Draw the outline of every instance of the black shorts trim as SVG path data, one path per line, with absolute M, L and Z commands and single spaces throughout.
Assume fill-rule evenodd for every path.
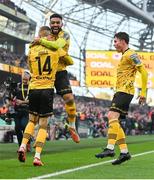
M 29 114 L 31 114 L 35 116 L 38 116 L 39 114 L 37 112 L 31 111 L 29 109 Z
M 36 112 L 29 111 L 29 114 L 31 114 L 35 116 L 44 117 L 48 117 L 53 115 L 52 111 L 51 113 L 41 114 L 39 114 Z
M 64 71 L 59 71 L 56 73 L 55 86 L 56 92 L 57 94 L 62 96 L 66 94 L 72 93 L 72 90 L 70 84 L 68 73 L 65 69 Z
M 114 107 L 111 106 L 110 109 L 110 111 L 119 112 L 120 114 L 127 115 L 127 111 L 123 111 L 122 109 Z
M 130 104 L 132 99 L 133 99 L 133 95 L 122 92 L 116 92 L 114 95 L 113 99 L 111 103 L 110 111 L 118 112 L 122 115 L 127 115 L 129 107 Z

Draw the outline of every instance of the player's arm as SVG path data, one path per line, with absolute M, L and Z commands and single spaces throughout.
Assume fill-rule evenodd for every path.
M 130 58 L 132 61 L 136 66 L 137 70 L 141 75 L 141 79 L 142 83 L 141 92 L 139 96 L 139 104 L 144 104 L 146 101 L 146 94 L 147 88 L 148 74 L 144 66 L 140 60 L 137 54 L 135 53 L 133 53 L 130 57 Z
M 19 105 L 23 106 L 21 105 L 25 105 L 29 103 L 29 100 L 24 100 L 16 99 L 16 101 L 15 99 L 16 105 L 20 106 Z
M 66 65 L 73 65 L 74 63 L 73 64 L 73 59 L 66 53 L 67 52 L 63 50 L 65 49 L 60 48 L 58 49 L 59 57 L 59 61 L 63 61 Z
M 148 74 L 144 66 L 142 64 L 141 66 L 137 66 L 137 70 L 140 72 L 141 76 L 142 84 L 142 88 L 140 96 L 145 97 L 146 97 L 147 85 L 148 78 Z
M 46 47 L 46 48 L 53 49 L 57 50 L 59 48 L 63 48 L 67 51 L 68 50 L 64 48 L 66 45 L 69 46 L 70 39 L 70 35 L 66 32 L 64 32 L 56 41 L 52 41 L 50 38 L 50 36 L 46 38 L 42 38 L 37 41 L 39 41 L 39 45 L 40 44 Z M 36 41 L 36 39 L 33 40 Z
M 56 50 L 59 48 L 63 48 L 66 44 L 67 43 L 65 39 L 63 38 L 59 38 L 55 41 L 50 41 L 44 38 L 40 38 L 39 40 L 39 44 L 43 45 L 44 46 L 49 49 Z
M 56 50 L 59 48 L 63 48 L 67 43 L 67 39 L 63 38 L 59 38 L 55 41 L 50 41 L 46 39 L 42 38 L 41 38 L 39 42 L 39 43 L 47 48 L 51 49 L 52 51 L 53 49 Z M 61 58 L 65 63 L 67 65 L 73 65 L 74 63 L 72 58 L 70 57 L 72 56 L 67 55 L 65 56 L 62 58 Z
M 46 47 L 47 48 L 53 50 L 57 50 L 58 48 L 62 48 L 66 45 L 67 41 L 66 43 L 65 39 L 61 38 L 59 38 L 55 41 L 52 41 L 45 38 L 35 37 L 33 41 L 30 43 L 29 48 L 33 47 L 34 45 L 38 45 L 39 44 Z

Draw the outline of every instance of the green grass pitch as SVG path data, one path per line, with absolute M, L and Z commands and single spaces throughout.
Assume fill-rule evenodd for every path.
M 85 139 L 81 139 L 81 142 L 79 144 L 75 144 L 72 140 L 63 140 L 46 142 L 42 155 L 42 160 L 45 165 L 41 167 L 34 167 L 32 164 L 34 152 L 27 153 L 27 158 L 25 163 L 18 162 L 16 152 L 18 147 L 16 143 L 6 144 L 0 144 L 0 179 L 19 179 L 38 178 L 44 175 L 45 179 L 105 179 L 154 179 L 154 175 L 153 171 L 154 167 L 154 135 L 144 135 L 140 136 L 131 136 L 127 137 L 127 139 L 129 150 L 132 155 L 137 155 L 136 157 L 132 157 L 132 159 L 120 165 L 114 166 L 108 161 L 114 158 L 95 159 L 95 154 L 99 153 L 106 144 L 107 140 L 106 138 Z M 119 150 L 116 146 L 116 158 L 119 154 Z M 97 164 L 93 167 L 89 167 L 89 165 L 92 165 Z M 151 152 L 148 154 L 143 154 L 146 152 Z M 144 153 L 139 156 L 137 156 L 141 153 Z M 65 170 L 69 170 L 68 172 Z

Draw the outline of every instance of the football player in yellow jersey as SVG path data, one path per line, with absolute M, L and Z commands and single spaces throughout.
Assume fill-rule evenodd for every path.
M 70 132 L 72 138 L 74 142 L 78 143 L 80 142 L 80 138 L 76 131 L 75 123 L 76 119 L 76 106 L 74 101 L 74 97 L 72 93 L 72 91 L 69 80 L 68 73 L 66 69 L 67 66 L 73 64 L 73 60 L 68 56 L 67 57 L 67 58 L 59 60 L 58 69 L 57 73 L 56 74 L 55 86 L 57 94 L 62 96 L 64 100 L 65 104 L 65 108 L 68 115 L 68 120 L 69 124 L 67 124 L 67 126 Z M 68 33 L 61 29 L 63 24 L 62 21 L 62 17 L 58 14 L 54 14 L 50 16 L 50 21 L 51 35 L 49 39 L 39 38 L 39 37 L 34 39 L 34 43 L 38 43 L 48 48 L 53 49 L 63 48 L 67 53 L 68 54 L 68 52 L 70 41 L 70 37 Z
M 113 98 L 110 109 L 108 113 L 109 126 L 108 131 L 108 142 L 107 146 L 104 150 L 104 151 L 100 153 L 95 155 L 98 158 L 110 157 L 114 157 L 115 153 L 114 152 L 114 148 L 115 144 L 118 144 L 120 151 L 121 152 L 119 157 L 114 161 L 111 163 L 114 165 L 120 164 L 130 159 L 131 157 L 130 153 L 128 151 L 128 147 L 127 147 L 125 134 L 119 122 L 121 117 L 126 115 L 130 104 L 134 94 L 134 84 L 136 72 L 139 71 L 141 75 L 142 83 L 142 88 L 141 93 L 139 99 L 139 104 L 141 104 L 145 103 L 146 99 L 147 77 L 148 77 L 147 72 L 144 67 L 137 54 L 134 50 L 130 49 L 129 48 L 128 43 L 129 45 L 129 35 L 124 32 L 120 32 L 114 35 L 114 45 L 117 51 L 122 53 L 122 57 L 119 64 L 117 69 L 117 73 L 116 92 Z
M 39 126 L 38 133 L 35 142 L 35 154 L 33 164 L 35 166 L 42 166 L 43 164 L 41 161 L 40 157 L 44 143 L 45 143 L 47 132 L 47 123 L 48 117 L 52 115 L 53 109 L 53 101 L 54 87 L 55 77 L 58 66 L 58 62 L 60 57 L 66 55 L 66 52 L 62 50 L 53 51 L 41 45 L 35 45 L 30 48 L 29 52 L 28 61 L 30 69 L 31 77 L 30 83 L 29 86 L 29 121 L 24 132 L 22 143 L 18 151 L 18 157 L 19 161 L 24 162 L 25 162 L 26 157 L 26 146 L 31 136 L 33 135 L 35 126 L 38 122 Z M 41 36 L 46 36 L 50 35 L 50 29 L 48 26 L 44 26 L 40 29 L 39 34 Z

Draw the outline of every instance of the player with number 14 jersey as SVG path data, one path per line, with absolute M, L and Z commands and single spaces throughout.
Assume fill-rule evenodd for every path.
M 36 45 L 31 48 L 29 54 L 29 65 L 31 74 L 31 78 L 30 85 L 29 89 L 43 89 L 54 88 L 55 75 L 57 70 L 59 57 L 63 56 L 67 53 L 61 49 L 57 50 L 58 51 L 53 51 L 44 47 L 40 45 Z

